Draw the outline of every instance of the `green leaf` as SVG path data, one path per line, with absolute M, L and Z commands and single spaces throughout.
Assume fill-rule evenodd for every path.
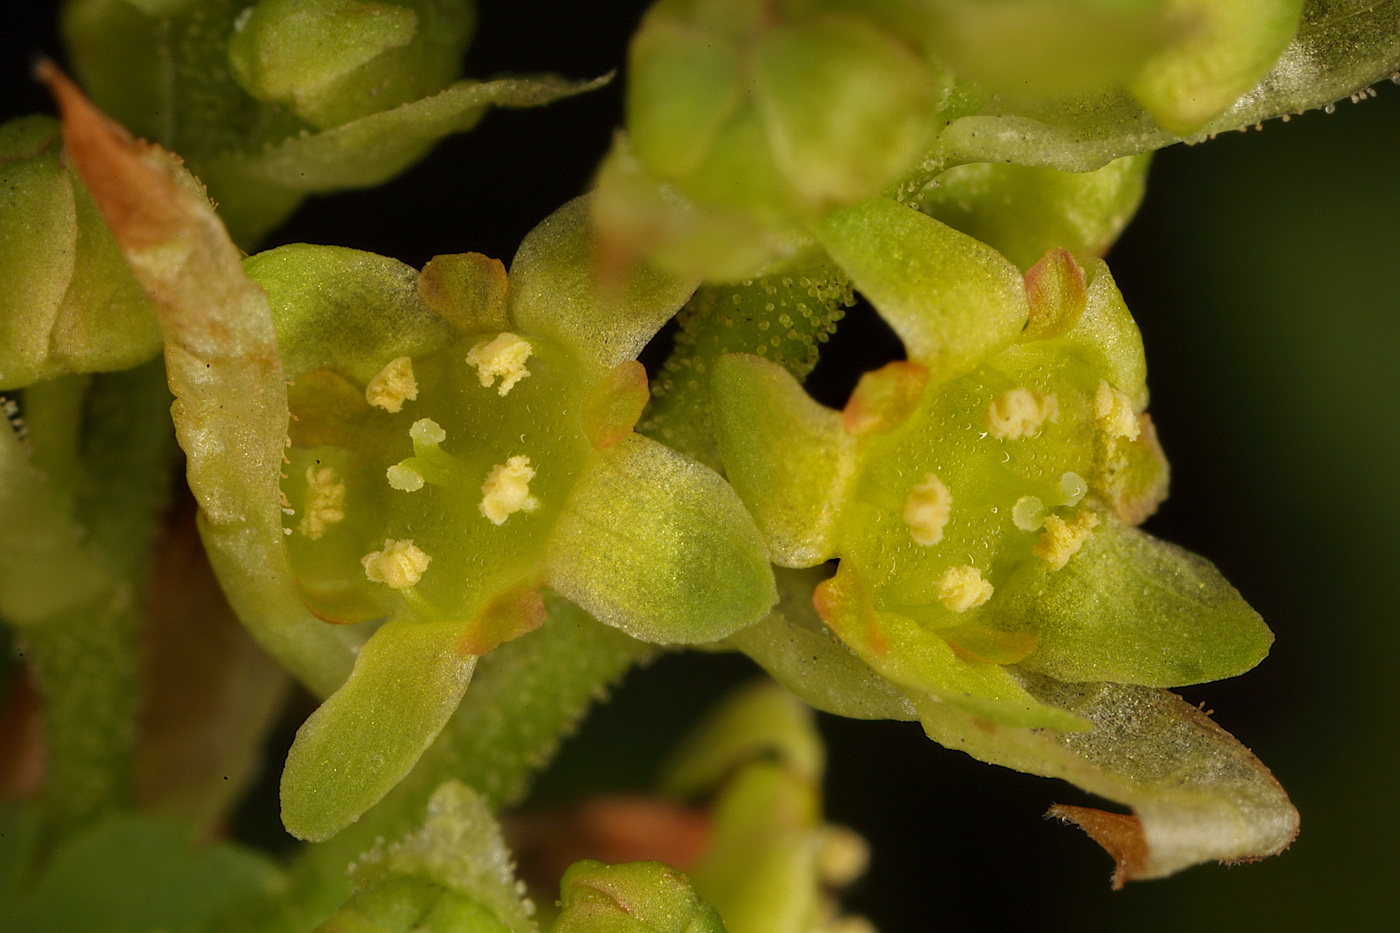
M 637 269 L 618 282 L 598 282 L 596 253 L 589 227 L 589 198 L 582 197 L 569 202 L 536 226 L 523 240 L 510 266 L 510 316 L 521 332 L 554 338 L 583 356 L 591 364 L 606 372 L 625 360 L 634 359 L 659 328 L 674 315 L 699 284 L 694 278 L 674 276 L 649 268 Z
M 839 512 L 851 489 L 859 465 L 855 440 L 842 429 L 840 414 L 815 402 L 784 366 L 748 354 L 728 354 L 713 365 L 712 388 L 716 433 L 727 476 L 762 532 L 773 562 L 786 567 L 809 567 L 831 558 L 836 550 Z
M 106 933 L 198 933 L 244 906 L 270 895 L 280 879 L 274 865 L 259 853 L 228 843 L 195 848 L 184 829 L 166 817 L 125 815 L 113 817 L 56 849 L 33 890 L 0 910 L 0 932 L 100 930 Z
M 1234 677 L 1254 667 L 1266 655 L 1274 637 L 1260 617 L 1207 560 L 1112 519 L 1106 519 L 1062 569 L 1053 572 L 1043 561 L 1028 562 L 1003 586 L 998 615 L 1015 625 L 1029 627 L 1040 636 L 1036 649 L 1020 663 L 1022 667 L 1067 682 L 1110 681 L 1157 687 L 1179 686 Z
M 325 840 L 356 819 L 397 784 L 429 746 L 455 710 L 470 681 L 477 657 L 460 652 L 456 643 L 462 624 L 389 621 L 361 649 L 349 679 L 301 726 L 288 756 L 281 780 L 282 818 L 287 830 L 299 838 L 315 841 Z
M 545 559 L 545 582 L 602 621 L 642 640 L 663 644 L 712 642 L 759 620 L 777 599 L 763 539 L 732 489 L 712 471 L 647 438 L 634 434 L 614 447 L 600 453 L 595 464 L 580 477 L 550 536 Z
M 833 213 L 814 227 L 820 243 L 901 338 L 910 359 L 927 366 L 937 376 L 960 372 L 1013 341 L 1024 326 L 1028 313 L 1021 274 L 1007 259 L 989 247 L 919 212 L 887 199 L 876 199 Z
M 1207 860 L 1250 861 L 1283 851 L 1297 834 L 1298 815 L 1273 775 L 1247 749 L 1195 707 L 1168 692 L 1140 686 L 1104 683 L 1064 684 L 1031 677 L 1025 685 L 1040 702 L 1053 704 L 1094 724 L 1092 731 L 1074 733 L 1035 731 L 975 720 L 970 714 L 950 704 L 915 699 L 926 732 L 934 741 L 982 760 L 1031 773 L 1065 779 L 1086 790 L 1134 808 L 1134 817 L 1119 817 L 1119 834 L 1109 841 L 1123 849 L 1115 882 L 1162 877 Z
M 561 912 L 550 933 L 724 933 L 725 926 L 716 912 L 697 895 L 686 876 L 662 862 L 636 862 L 611 866 L 593 860 L 584 860 L 573 864 L 565 873 L 560 885 Z

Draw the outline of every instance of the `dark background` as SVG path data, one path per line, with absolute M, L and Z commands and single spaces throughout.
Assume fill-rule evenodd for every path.
M 914 725 L 821 720 L 830 744 L 828 812 L 870 837 L 876 850 L 872 870 L 848 901 L 887 933 L 945 928 L 1078 930 L 1377 929 L 1400 927 L 1396 883 L 1400 876 L 1400 725 L 1400 611 L 1392 594 L 1400 574 L 1400 335 L 1396 272 L 1400 262 L 1400 89 L 1385 83 L 1374 100 L 1304 117 L 1158 155 L 1143 210 L 1108 259 L 1145 336 L 1155 419 L 1173 466 L 1173 495 L 1147 528 L 1211 558 L 1273 626 L 1278 638 L 1271 657 L 1244 678 L 1185 690 L 1272 767 L 1303 813 L 1302 835 L 1287 854 L 1253 866 L 1196 868 L 1176 878 L 1109 892 L 1110 860 L 1076 831 L 1040 818 L 1049 803 L 1084 800 L 1067 785 L 987 766 L 929 744 Z M 562 202 L 583 191 L 620 118 L 620 84 L 537 111 L 495 113 L 473 132 L 447 141 L 419 166 L 382 189 L 313 200 L 268 245 L 305 240 L 373 250 L 419 266 L 433 254 L 474 250 L 508 259 L 524 233 Z M 563 787 L 645 785 L 661 748 L 724 687 L 752 675 L 740 657 L 672 656 L 632 675 L 542 781 L 541 795 L 558 795 Z M 552 71 L 583 79 L 617 68 L 644 3 L 485 2 L 465 73 Z M 8 18 L 0 57 L 3 118 L 52 108 L 25 75 L 33 54 L 59 55 L 47 5 L 38 3 L 32 24 Z M 832 344 L 856 345 L 872 331 L 853 319 Z M 831 370 L 831 393 L 852 376 Z

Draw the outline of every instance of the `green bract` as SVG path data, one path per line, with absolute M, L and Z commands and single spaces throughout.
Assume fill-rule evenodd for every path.
M 1066 681 L 1104 680 L 1166 687 L 1235 675 L 1257 664 L 1272 639 L 1262 622 L 1208 564 L 1134 530 L 1166 493 L 1166 466 L 1145 408 L 1147 395 L 1140 337 L 1104 265 L 1095 265 L 1091 282 L 1067 251 L 1051 252 L 1024 277 L 995 251 L 909 209 L 884 200 L 835 214 L 818 229 L 823 244 L 901 337 L 911 357 L 864 376 L 842 413 L 812 402 L 785 369 L 752 356 L 721 358 L 713 382 L 720 449 L 728 476 L 761 526 L 777 564 L 803 568 L 839 556 L 837 576 L 816 588 L 816 606 L 826 624 L 879 673 L 908 689 L 929 692 L 987 718 L 1008 724 L 1076 729 L 1076 718 L 1034 701 L 1005 666 L 1018 663 Z
M 361 648 L 354 675 L 302 729 L 284 777 L 285 819 L 299 834 L 322 837 L 375 801 L 421 754 L 465 691 L 475 657 L 541 624 L 544 612 L 539 586 L 549 586 L 609 624 L 649 642 L 711 642 L 758 620 L 776 599 L 764 545 L 735 495 L 714 472 L 631 430 L 647 399 L 645 371 L 631 358 L 686 297 L 693 285 L 642 271 L 605 296 L 593 284 L 583 202 L 574 202 L 527 236 L 508 276 L 500 263 L 475 255 L 437 257 L 420 273 L 379 257 L 336 248 L 288 246 L 249 259 L 247 273 L 268 291 L 290 389 L 291 425 L 283 487 L 287 557 L 299 592 L 315 615 L 332 624 L 390 620 Z M 324 778 L 332 761 L 343 778 Z
M 97 104 L 136 133 L 180 153 L 220 207 L 220 215 L 235 240 L 247 247 L 285 219 L 307 194 L 382 184 L 414 163 L 444 136 L 472 128 L 491 106 L 533 107 L 595 87 L 601 82 L 572 83 L 553 76 L 454 81 L 475 20 L 472 0 L 222 0 L 67 0 L 61 21 L 74 69 Z

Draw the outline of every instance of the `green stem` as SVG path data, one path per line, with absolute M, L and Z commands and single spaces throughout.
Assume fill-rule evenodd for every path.
M 54 840 L 129 801 L 139 699 L 140 582 L 165 499 L 174 441 L 166 413 L 169 399 L 158 360 L 135 371 L 93 378 L 69 377 L 35 385 L 25 395 L 34 450 L 28 462 L 30 480 L 37 471 L 49 496 L 45 515 L 73 532 L 56 546 L 22 556 L 45 568 L 54 597 L 48 606 L 32 603 L 8 619 L 22 631 L 25 654 L 45 701 L 46 759 L 45 805 L 48 837 Z M 64 592 L 79 592 L 79 599 L 66 599 Z

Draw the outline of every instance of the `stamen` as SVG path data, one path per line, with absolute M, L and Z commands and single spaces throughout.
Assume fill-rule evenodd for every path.
M 1024 387 L 1017 387 L 1001 393 L 990 402 L 984 414 L 984 424 L 992 436 L 1003 439 L 1015 439 L 1036 433 L 1046 421 L 1057 421 L 1059 416 L 1058 400 L 1054 394 L 1042 394 Z
M 933 473 L 927 473 L 922 483 L 913 487 L 906 499 L 903 514 L 904 521 L 909 526 L 911 538 L 920 546 L 930 546 L 942 541 L 944 529 L 948 521 L 951 507 L 951 495 L 946 485 Z
M 482 515 L 496 525 L 501 525 L 513 514 L 519 511 L 532 512 L 539 506 L 539 500 L 529 494 L 529 483 L 536 475 L 526 455 L 512 456 L 505 464 L 494 466 L 482 486 L 483 498 L 479 506 Z
M 937 585 L 939 600 L 947 608 L 955 612 L 962 612 L 981 606 L 993 596 L 994 588 L 975 567 L 964 565 L 951 568 L 943 574 Z
M 366 555 L 361 560 L 366 576 L 371 582 L 382 583 L 394 589 L 404 589 L 417 584 L 432 558 L 414 545 L 412 539 L 400 540 L 386 538 L 384 548 Z
M 492 387 L 497 376 L 502 378 L 497 393 L 503 397 L 521 380 L 531 375 L 525 364 L 533 351 L 528 341 L 512 333 L 504 332 L 491 341 L 482 341 L 471 348 L 466 357 L 466 363 L 477 367 L 480 384 L 485 387 Z
M 365 390 L 365 397 L 368 403 L 394 413 L 401 411 L 405 400 L 417 400 L 418 390 L 412 367 L 411 357 L 403 356 L 391 361 L 375 376 L 368 383 Z
M 311 540 L 318 540 L 330 526 L 344 519 L 345 484 L 337 480 L 334 468 L 327 466 L 319 469 L 313 465 L 306 469 L 307 491 L 304 504 L 304 513 L 297 530 Z

